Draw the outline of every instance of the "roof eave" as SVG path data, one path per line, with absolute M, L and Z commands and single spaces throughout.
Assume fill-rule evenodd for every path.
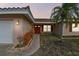
M 19 8 L 14 8 L 14 10 L 11 8 L 0 8 L 0 14 L 24 14 L 26 17 L 28 15 L 33 23 L 34 23 L 34 18 L 30 10 L 30 7 L 28 5 L 27 7 Z

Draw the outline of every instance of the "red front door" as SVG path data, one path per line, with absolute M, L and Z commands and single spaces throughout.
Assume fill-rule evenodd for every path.
M 40 26 L 39 25 L 35 25 L 35 29 L 33 30 L 35 30 L 35 34 L 40 34 Z

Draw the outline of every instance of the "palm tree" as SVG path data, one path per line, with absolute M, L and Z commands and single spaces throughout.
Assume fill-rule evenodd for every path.
M 73 3 L 63 3 L 62 6 L 58 6 L 53 9 L 54 13 L 53 11 L 51 15 L 51 20 L 52 18 L 54 22 L 58 23 L 59 22 L 63 22 L 61 23 L 66 22 L 66 25 L 68 25 L 70 21 L 72 23 L 74 21 L 76 25 L 74 26 L 77 26 L 77 21 L 79 17 L 79 13 L 78 12 L 79 8 L 76 6 L 79 4 Z

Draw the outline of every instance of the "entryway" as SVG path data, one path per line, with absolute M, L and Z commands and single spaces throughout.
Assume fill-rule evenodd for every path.
M 41 26 L 37 25 L 35 25 L 34 30 L 35 30 L 35 34 L 40 34 L 40 32 Z

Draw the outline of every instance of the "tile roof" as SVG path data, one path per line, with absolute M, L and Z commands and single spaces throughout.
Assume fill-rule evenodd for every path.
M 24 15 L 29 17 L 32 22 L 34 22 L 34 18 L 32 14 L 29 6 L 25 6 L 27 7 L 12 7 L 4 8 L 0 8 L 0 14 L 24 14 Z
M 25 7 L 10 7 L 4 8 L 0 8 L 0 11 L 9 11 L 7 10 L 11 11 L 14 10 L 12 11 L 16 10 L 20 11 L 21 10 L 25 10 L 29 8 L 29 6 Z

